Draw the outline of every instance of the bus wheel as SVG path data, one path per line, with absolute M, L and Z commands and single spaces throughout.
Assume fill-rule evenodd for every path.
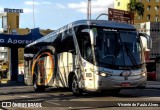
M 40 86 L 37 84 L 37 80 L 34 80 L 33 82 L 33 86 L 35 91 L 45 91 L 45 87 L 44 86 Z
M 81 88 L 80 90 L 78 83 L 76 75 L 73 75 L 72 84 L 72 91 L 73 95 L 78 96 L 82 95 L 83 92 Z

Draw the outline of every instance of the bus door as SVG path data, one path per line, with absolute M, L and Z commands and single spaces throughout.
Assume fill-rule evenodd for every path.
M 57 81 L 57 86 L 62 87 L 68 87 L 68 77 L 70 72 L 73 71 L 73 57 L 72 59 L 73 55 L 71 53 L 67 52 L 64 52 L 58 55 L 58 74 L 57 78 L 58 76 Z
M 32 70 L 33 56 L 34 55 L 28 54 L 24 54 L 24 68 L 25 66 L 24 71 L 24 80 L 25 84 L 30 85 L 34 84 L 33 83 Z
M 24 71 L 24 80 L 25 84 L 30 85 L 34 84 L 33 83 L 32 81 L 33 81 L 31 69 L 32 67 L 32 60 L 25 60 L 24 65 L 25 66 Z
M 74 66 L 73 66 L 74 64 L 72 63 L 75 63 L 75 50 L 73 38 L 72 34 L 68 32 L 70 30 L 65 31 L 62 35 L 61 46 L 62 46 L 61 48 L 61 52 L 62 53 L 58 54 L 58 68 L 59 66 L 58 74 L 59 72 L 58 76 L 58 80 L 59 79 L 57 84 L 59 85 L 57 86 L 63 87 L 67 87 L 68 85 L 68 77 L 70 72 L 73 72 L 74 68 L 73 70 Z

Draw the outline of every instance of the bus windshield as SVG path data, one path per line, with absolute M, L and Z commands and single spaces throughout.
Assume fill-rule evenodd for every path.
M 140 38 L 136 32 L 137 31 L 123 31 L 102 29 L 101 30 L 97 30 L 96 40 L 95 51 L 95 57 L 97 64 L 102 66 L 104 65 L 120 67 L 136 67 L 144 63 L 144 59 L 142 53 L 142 47 L 140 42 Z

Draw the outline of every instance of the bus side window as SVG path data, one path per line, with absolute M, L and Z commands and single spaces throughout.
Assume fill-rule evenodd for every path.
M 90 62 L 92 62 L 92 59 L 91 61 L 92 57 L 92 51 L 90 43 L 88 43 L 87 40 L 84 44 L 84 58 Z
M 80 48 L 82 56 L 82 57 L 88 61 L 92 63 L 93 63 L 93 58 L 92 54 L 91 43 L 89 33 L 82 33 L 81 36 L 81 50 Z
M 56 37 L 56 39 L 53 42 L 52 44 L 54 48 L 55 47 L 56 50 L 56 53 L 61 53 L 62 52 L 62 44 L 61 44 L 62 42 L 61 42 L 61 39 L 62 39 L 62 33 L 59 33 L 57 36 L 57 37 L 55 36 L 54 37 Z M 54 44 L 54 45 L 53 44 Z
M 65 32 L 64 32 L 62 41 L 63 51 L 64 52 L 69 52 L 75 54 L 76 50 L 75 52 L 75 47 L 73 39 L 73 35 L 68 33 L 67 31 Z
M 67 46 L 67 51 L 72 53 L 75 54 L 76 54 L 75 46 L 74 43 L 73 36 L 69 36 L 68 39 L 67 45 L 66 48 Z

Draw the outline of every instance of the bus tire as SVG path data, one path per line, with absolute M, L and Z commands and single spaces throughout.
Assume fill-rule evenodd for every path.
M 36 78 L 33 82 L 33 84 L 34 90 L 38 92 L 45 91 L 45 86 L 40 86 L 37 84 L 37 80 Z
M 79 88 L 78 81 L 76 75 L 73 75 L 72 80 L 72 87 L 71 87 L 73 95 L 78 96 L 82 95 L 83 94 L 83 90 Z

